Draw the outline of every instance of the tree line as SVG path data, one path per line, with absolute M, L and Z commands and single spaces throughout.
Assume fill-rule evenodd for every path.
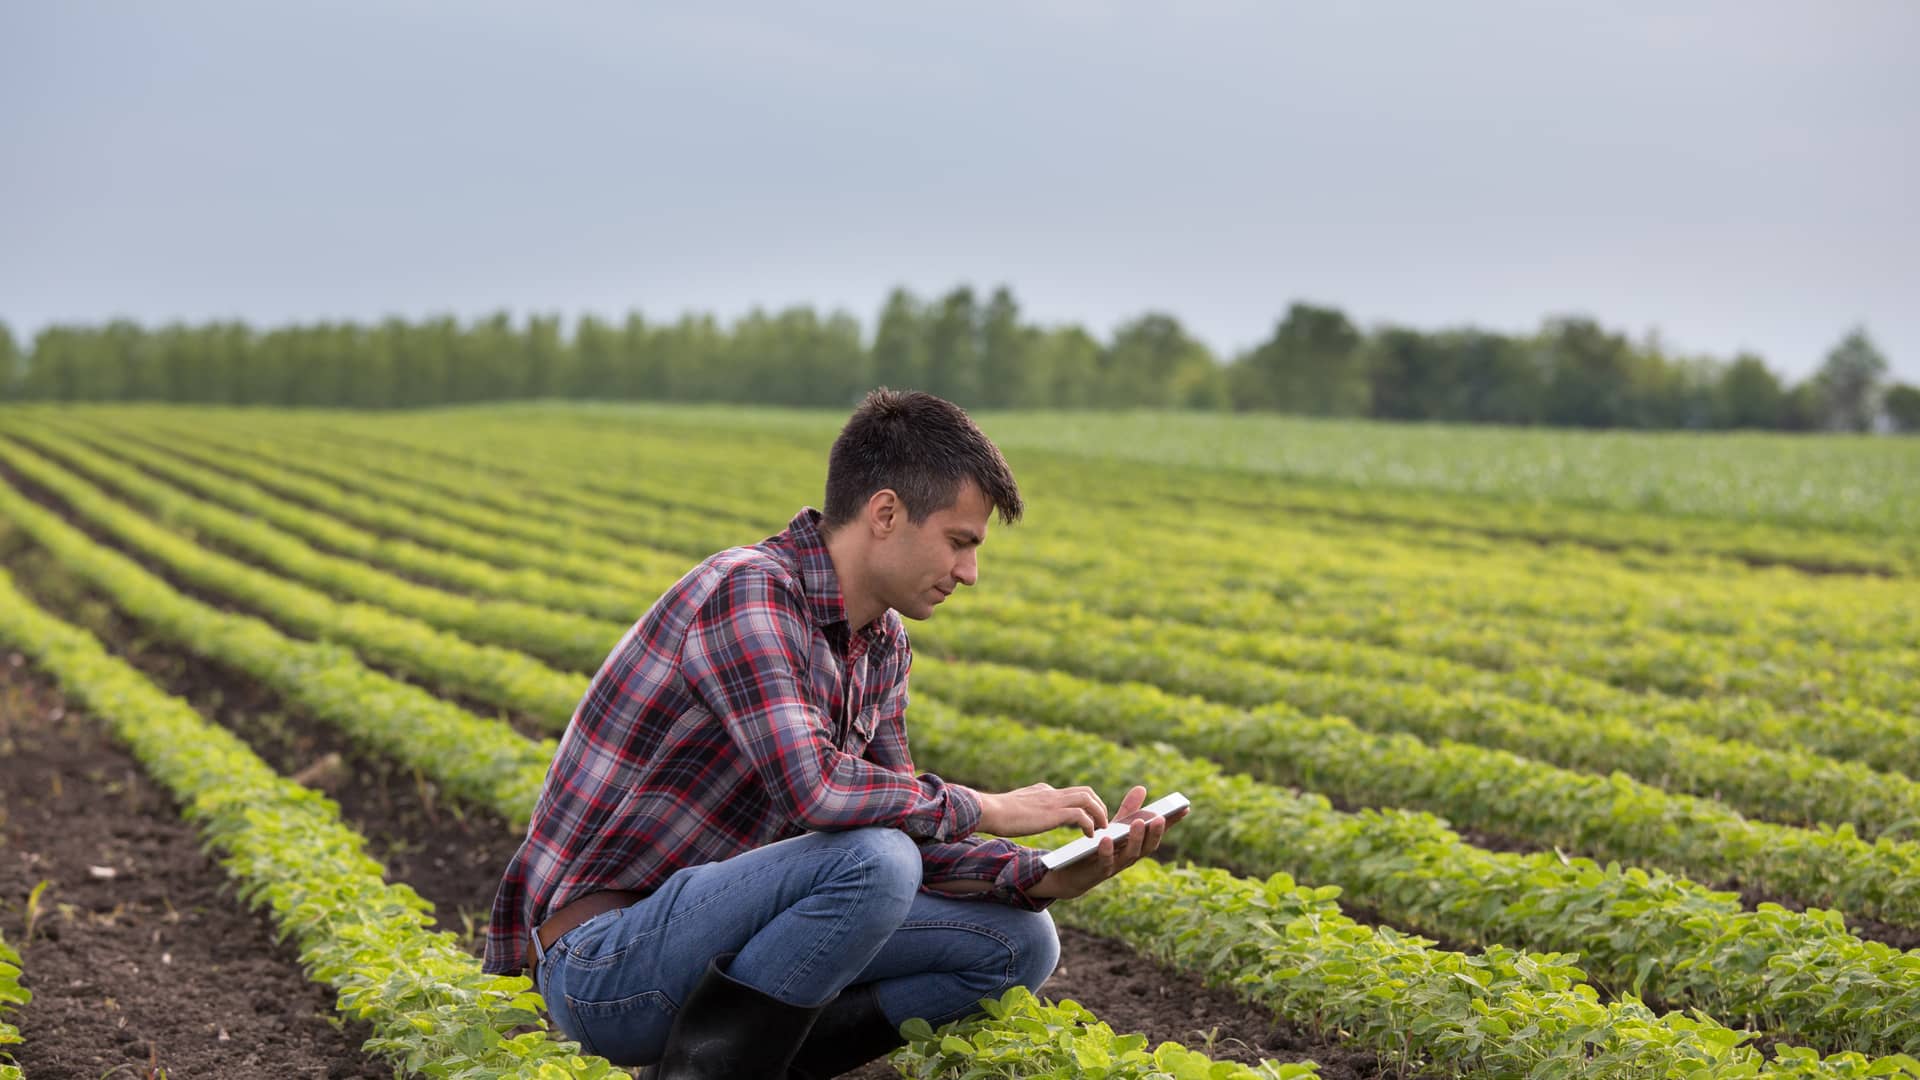
M 1750 353 L 1727 359 L 1671 353 L 1655 339 L 1635 341 L 1584 316 L 1550 316 L 1533 334 L 1506 334 L 1471 328 L 1427 331 L 1387 324 L 1362 330 L 1337 308 L 1294 302 L 1264 342 L 1231 358 L 1218 357 L 1168 313 L 1150 312 L 1121 324 L 1104 341 L 1080 326 L 1030 324 L 1005 286 L 983 298 L 964 285 L 932 299 L 898 288 L 886 299 L 870 339 L 854 315 L 799 306 L 775 312 L 756 309 L 726 325 L 707 313 L 658 322 L 634 311 L 618 322 L 588 314 L 567 327 L 558 315 L 533 315 L 520 322 L 505 312 L 462 323 L 451 316 L 283 326 L 262 331 L 234 321 L 149 328 L 121 318 L 101 325 L 51 325 L 24 347 L 0 321 L 0 399 L 33 401 L 133 401 L 390 408 L 534 398 L 719 402 L 835 407 L 849 405 L 874 384 L 925 389 L 972 408 L 1153 408 L 1268 411 L 1315 416 L 1605 428 L 1920 431 L 1920 388 L 1887 384 L 1887 361 L 1861 328 L 1846 333 L 1813 376 L 1791 383 Z

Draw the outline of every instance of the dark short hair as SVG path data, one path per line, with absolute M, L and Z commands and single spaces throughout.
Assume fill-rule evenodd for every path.
M 891 488 L 900 498 L 912 523 L 920 523 L 932 514 L 956 504 L 963 481 L 973 479 L 1005 523 L 1018 521 L 1024 509 L 1012 472 L 1001 453 L 959 406 L 929 393 L 878 388 L 870 392 L 852 414 L 832 446 L 828 462 L 823 524 L 828 530 L 855 519 L 875 492 Z

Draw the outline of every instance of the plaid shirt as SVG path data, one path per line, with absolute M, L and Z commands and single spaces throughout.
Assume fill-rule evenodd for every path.
M 1046 875 L 1039 850 L 1001 839 L 968 839 L 981 816 L 977 793 L 926 772 L 915 776 L 903 724 L 911 653 L 903 623 L 894 610 L 851 634 L 842 593 L 813 508 L 805 508 L 783 532 L 758 544 L 725 550 L 703 561 L 666 592 L 623 637 L 597 672 L 560 741 L 524 841 L 509 864 L 494 901 L 483 966 L 488 973 L 516 973 L 526 964 L 530 929 L 573 900 L 602 888 L 650 891 L 680 868 L 716 861 L 806 832 L 882 826 L 902 829 L 920 843 L 925 874 L 921 891 L 1042 911 L 1051 901 L 1026 895 Z M 990 881 L 984 893 L 943 893 L 924 883 L 956 880 Z

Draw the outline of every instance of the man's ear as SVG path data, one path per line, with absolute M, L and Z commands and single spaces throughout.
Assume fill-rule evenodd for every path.
M 875 539 L 883 539 L 892 534 L 906 519 L 905 509 L 894 490 L 885 487 L 871 495 L 866 507 L 866 520 Z

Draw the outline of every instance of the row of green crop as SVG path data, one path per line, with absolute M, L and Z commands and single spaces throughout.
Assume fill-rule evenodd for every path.
M 1495 695 L 1590 711 L 1611 711 L 1657 724 L 1680 724 L 1720 738 L 1734 738 L 1773 748 L 1805 747 L 1879 767 L 1920 774 L 1920 720 L 1866 707 L 1838 704 L 1813 717 L 1779 711 L 1757 699 L 1653 699 L 1550 668 L 1496 673 L 1425 655 L 1334 640 L 1268 632 L 1256 634 L 1134 620 L 1110 623 L 1131 638 L 1182 644 L 1228 658 L 1472 692 L 1479 701 Z M 556 580 L 534 571 L 503 572 L 447 552 L 390 541 L 270 495 L 256 487 L 157 453 L 141 459 L 142 467 L 202 491 L 324 545 L 456 587 L 614 618 L 631 617 L 634 603 L 624 590 L 658 585 L 631 575 L 619 592 Z M 99 459 L 68 456 L 94 474 L 156 506 L 155 486 L 128 483 L 129 470 L 105 471 Z M 1171 597 L 1175 603 L 1206 604 L 1206 592 L 1184 587 L 1137 589 Z M 1074 600 L 1095 592 L 1110 611 L 1115 590 L 1063 584 L 1051 591 Z M 969 608 L 992 607 L 1002 599 L 991 592 L 969 600 Z M 513 558 L 512 541 L 501 541 L 510 548 L 495 553 L 502 561 Z M 49 448 L 59 453 L 71 443 L 55 442 Z
M 73 513 L 190 584 L 272 614 L 278 623 L 316 640 L 347 642 L 381 665 L 403 665 L 423 682 L 545 717 L 558 727 L 577 700 L 576 681 L 519 651 L 476 644 L 369 603 L 337 603 L 323 593 L 205 548 L 139 514 L 41 458 L 0 439 L 0 460 L 59 497 Z M 383 586 L 425 596 L 414 607 L 426 607 L 445 625 L 465 629 L 483 617 L 491 624 L 515 620 L 535 640 L 556 621 L 546 609 L 533 609 L 537 619 L 524 619 L 524 604 L 498 609 L 489 603 L 455 598 L 382 575 L 355 591 L 356 577 L 372 574 L 361 563 L 319 553 L 241 515 L 174 496 L 158 485 L 146 500 L 160 519 L 213 538 L 241 536 L 231 544 L 272 565 L 300 565 L 306 577 L 342 592 L 368 594 Z M 114 481 L 128 488 L 144 488 L 149 481 L 132 472 Z
M 1346 796 L 1364 801 L 1422 805 L 1489 830 L 1567 844 L 1575 850 L 1658 865 L 1716 880 L 1736 878 L 1809 901 L 1909 925 L 1920 919 L 1920 864 L 1911 845 L 1870 844 L 1840 833 L 1757 826 L 1711 803 L 1670 795 L 1617 777 L 1583 776 L 1467 746 L 1444 744 L 1438 749 L 1356 733 L 1343 720 L 1313 720 L 1289 709 L 1271 710 L 1247 723 L 1238 710 L 1213 708 L 1209 730 L 1234 729 L 1234 742 L 1206 741 L 1202 752 L 1294 782 L 1340 785 Z M 529 711 L 557 725 L 580 697 L 581 683 L 535 665 L 448 662 L 421 643 L 435 639 L 431 630 L 396 620 L 325 618 L 330 605 L 305 590 L 179 541 L 149 541 L 142 548 L 159 555 L 173 568 L 310 633 L 353 641 L 387 661 L 482 700 Z M 1055 660 L 1058 647 L 1040 630 L 956 623 L 919 629 L 922 681 L 943 677 L 932 657 L 946 647 L 963 657 L 999 657 L 1021 663 Z M 163 532 L 47 469 L 30 473 L 116 532 L 137 539 Z M 358 594 L 393 601 L 409 594 L 363 567 Z M 576 669 L 596 663 L 602 649 L 597 645 L 577 655 Z M 1051 699 L 1029 684 L 1031 714 Z M 1100 695 L 1106 688 L 1088 684 L 1073 692 L 1080 700 Z M 521 672 L 522 683 L 502 685 L 502 670 Z M 508 644 L 536 643 L 536 636 L 501 635 Z M 298 557 L 279 560 L 292 572 L 306 574 Z M 615 639 L 621 627 L 608 623 L 599 637 Z M 1176 711 L 1146 696 L 1148 711 Z M 1002 695 L 995 705 L 1013 710 L 1021 704 Z M 1343 764 L 1346 772 L 1328 776 L 1329 763 Z M 1197 716 L 1201 706 L 1191 702 L 1179 710 Z M 542 688 L 538 694 L 519 694 L 519 686 Z M 432 621 L 437 607 L 415 611 Z M 196 521 L 203 529 L 217 523 L 206 516 Z
M 185 597 L 128 558 L 99 544 L 0 482 L 0 514 L 58 558 L 61 563 L 111 597 L 127 614 L 170 642 L 242 672 L 298 702 L 325 721 L 336 725 L 377 753 L 430 775 L 456 798 L 487 806 L 531 807 L 557 744 L 552 739 L 534 744 L 503 722 L 481 719 L 424 690 L 368 669 L 346 646 L 293 640 L 258 618 L 227 613 Z
M 1408 1067 L 1459 1076 L 1584 1078 L 1643 1077 L 1819 1077 L 1920 1076 L 1920 1062 L 1903 1054 L 1875 1059 L 1851 1052 L 1822 1057 L 1810 1048 L 1780 1047 L 1769 1062 L 1738 1033 L 1707 1019 L 1655 1014 L 1636 1000 L 1602 1003 L 1566 957 L 1519 953 L 1498 945 L 1473 955 L 1424 948 L 1423 940 L 1362 926 L 1343 916 L 1330 898 L 1338 889 L 1302 889 L 1281 873 L 1262 882 L 1239 879 L 1218 868 L 1168 867 L 1146 858 L 1123 872 L 1118 883 L 1095 890 L 1059 911 L 1059 921 L 1109 936 L 1293 1019 L 1404 1061 Z
M 296 499 L 312 501 L 368 528 L 406 537 L 498 565 L 520 567 L 498 536 L 509 538 L 504 542 L 541 545 L 555 575 L 581 583 L 620 585 L 621 566 L 609 565 L 603 556 L 616 548 L 591 542 L 599 537 L 569 528 L 546 525 L 541 518 L 522 512 L 481 536 L 468 527 L 487 518 L 460 519 L 457 515 L 433 515 L 423 519 L 411 505 L 369 496 L 362 487 L 315 479 L 299 469 L 267 468 L 267 445 L 250 440 L 217 442 L 208 447 L 185 439 L 169 438 L 156 442 L 133 440 L 130 433 L 116 433 L 112 441 L 122 456 L 131 453 L 144 463 L 148 455 L 174 453 L 263 481 Z M 98 441 L 104 433 L 38 414 L 8 426 L 23 435 L 45 428 Z M 643 562 L 647 549 L 629 547 L 622 550 L 624 566 Z M 587 550 L 577 550 L 584 539 Z M 677 554 L 671 562 L 684 563 Z
M 0 936 L 0 1058 L 8 1059 L 0 1064 L 0 1080 L 23 1080 L 22 1070 L 12 1062 L 12 1056 L 3 1048 L 22 1044 L 23 1040 L 17 1027 L 7 1020 L 7 1014 L 17 1011 L 31 1001 L 32 993 L 19 982 L 22 972 L 19 953 Z
M 473 475 L 474 485 L 463 489 L 455 482 L 422 470 L 398 467 L 378 454 L 360 454 L 350 448 L 325 446 L 325 459 L 302 454 L 297 435 L 272 436 L 205 432 L 193 439 L 193 444 L 212 447 L 221 462 L 237 466 L 249 458 L 333 483 L 353 492 L 376 497 L 413 512 L 430 512 L 450 524 L 479 528 L 502 537 L 547 545 L 597 560 L 612 559 L 624 566 L 651 556 L 643 533 L 670 534 L 674 541 L 666 550 L 710 552 L 767 535 L 764 529 L 750 522 L 692 518 L 635 501 L 613 506 L 593 504 L 567 505 L 565 485 L 533 495 L 487 476 Z M 167 439 L 182 438 L 178 433 L 166 432 Z
M 231 460 L 224 464 L 232 471 L 256 471 L 272 478 L 287 497 L 273 494 L 265 487 L 159 448 L 135 447 L 91 433 L 61 431 L 57 436 L 37 426 L 18 425 L 8 433 L 139 500 L 160 514 L 160 485 L 131 481 L 143 473 L 265 522 L 313 545 L 319 551 L 349 556 L 425 583 L 612 619 L 632 619 L 638 597 L 685 568 L 681 557 L 649 574 L 613 565 L 591 583 L 517 562 L 515 557 L 553 549 L 513 539 L 491 539 L 470 529 L 444 525 L 436 518 L 405 512 L 323 481 L 307 479 L 260 464 Z M 461 553 L 476 548 L 487 550 L 489 559 Z M 405 538 L 408 534 L 431 540 L 432 546 Z M 97 452 L 90 455 L 72 452 L 82 446 Z
M 174 795 L 239 886 L 239 896 L 251 906 L 266 906 L 282 933 L 294 938 L 309 976 L 336 989 L 340 1012 L 373 1028 L 367 1047 L 407 1073 L 438 1077 L 606 1077 L 610 1064 L 578 1054 L 578 1045 L 549 1039 L 539 1018 L 540 1001 L 525 978 L 485 975 L 452 934 L 433 930 L 429 905 L 406 886 L 386 883 L 381 865 L 365 854 L 365 839 L 341 822 L 331 801 L 276 774 L 237 738 L 201 718 L 189 705 L 162 692 L 87 634 L 39 611 L 0 571 L 0 639 L 56 678 L 65 694 L 95 712 L 153 776 Z
M 997 999 L 982 999 L 983 1011 L 935 1030 L 924 1019 L 910 1019 L 902 1028 L 909 1041 L 888 1060 L 898 1074 L 916 1080 L 950 1080 L 955 1077 L 1007 1077 L 1106 1080 L 1301 1080 L 1319 1075 L 1315 1062 L 1279 1063 L 1268 1059 L 1255 1066 L 1213 1061 L 1202 1053 L 1168 1040 L 1148 1051 L 1146 1035 L 1119 1035 L 1074 1000 L 1045 1004 L 1024 986 L 1016 986 Z
M 1855 655 L 1826 644 L 1758 633 L 1731 641 L 1716 641 L 1643 627 L 1595 626 L 1581 633 L 1570 629 L 1493 636 L 1498 652 L 1488 655 L 1486 636 L 1461 637 L 1449 630 L 1456 619 L 1417 620 L 1401 626 L 1395 643 L 1504 668 L 1547 661 L 1632 688 L 1688 694 L 1739 692 L 1761 695 L 1785 707 L 1815 703 L 1840 692 L 1886 708 L 1905 709 L 1920 703 L 1920 693 L 1907 676 L 1918 654 L 1909 646 Z M 744 461 L 676 465 L 668 482 L 651 477 L 662 470 L 594 470 L 583 475 L 555 474 L 535 488 L 503 484 L 500 477 L 475 470 L 436 470 L 419 461 L 400 466 L 390 450 L 323 443 L 325 461 L 311 449 L 294 450 L 295 433 L 250 443 L 253 452 L 302 455 L 296 467 L 416 503 L 423 488 L 448 500 L 501 512 L 524 510 L 530 498 L 557 499 L 572 485 L 603 495 L 597 506 L 549 507 L 542 513 L 571 521 L 580 529 L 703 555 L 753 532 L 744 523 L 787 510 L 748 499 L 728 500 L 722 480 L 754 466 Z M 735 524 L 715 528 L 684 514 L 666 521 L 655 513 L 638 522 L 622 515 L 646 511 L 636 499 L 670 500 L 676 490 L 704 490 L 703 506 L 721 506 Z M 1264 548 L 1236 543 L 1204 547 L 1189 533 L 1170 551 L 1186 566 L 1220 567 Z M 1112 578 L 1150 580 L 1164 576 L 1157 567 L 1138 566 L 1131 575 L 1109 569 Z M 1022 551 L 1010 559 L 1035 558 L 1038 545 L 1023 537 Z M 1063 541 L 1070 553 L 1085 548 L 1077 536 Z M 440 503 L 436 512 L 460 512 Z
M 1636 798 L 1628 803 L 1637 814 L 1599 816 L 1586 832 L 1597 843 L 1582 850 L 1656 861 L 1721 878 L 1738 875 L 1788 889 L 1788 895 L 1841 904 L 1847 909 L 1893 920 L 1912 920 L 1920 899 L 1901 887 L 1901 876 L 1911 865 L 1888 866 L 1906 851 L 1889 848 L 1873 860 L 1871 848 L 1852 838 L 1817 832 L 1786 834 L 1786 844 L 1754 844 L 1759 840 L 1775 840 L 1710 806 L 1685 817 L 1696 826 L 1678 834 L 1669 823 L 1650 831 L 1646 823 L 1665 820 L 1673 799 Z M 1083 627 L 1063 635 L 1046 633 L 1046 621 L 1059 617 L 1055 610 L 1018 612 L 1001 626 L 961 619 L 917 630 L 923 651 L 953 650 L 964 655 L 1087 669 L 1092 660 L 1100 665 L 1093 675 L 1155 677 L 1167 660 L 1190 678 L 1224 671 L 1258 687 L 1283 682 L 1300 695 L 1300 686 L 1358 694 L 1371 691 L 1367 709 L 1355 713 L 1376 719 L 1405 715 L 1378 708 L 1383 694 L 1397 694 L 1390 702 L 1426 693 L 1405 684 L 1375 684 L 1341 678 L 1286 678 L 1257 667 L 1222 662 L 1203 655 L 1150 648 L 1104 648 L 1093 652 L 1071 648 L 1072 640 L 1115 640 L 1113 626 Z M 279 538 L 268 528 L 175 494 L 123 467 L 111 467 L 80 451 L 74 458 L 125 486 L 144 493 L 163 515 L 190 515 L 189 522 L 222 538 L 266 534 L 247 545 L 254 553 L 265 552 L 286 571 L 384 601 L 444 626 L 445 610 L 460 598 L 441 598 L 433 603 L 409 603 L 409 598 L 429 592 L 347 561 L 313 553 L 291 538 Z M 1736 762 L 1735 774 L 1753 769 L 1753 754 L 1695 738 L 1661 741 L 1669 732 L 1645 732 L 1623 721 L 1583 723 L 1534 709 L 1499 729 L 1533 741 L 1513 748 L 1587 753 L 1575 762 L 1605 767 L 1624 746 L 1645 751 L 1640 759 L 1666 768 L 1669 749 L 1694 749 Z M 521 671 L 514 665 L 472 669 L 489 675 L 459 683 L 461 664 L 421 661 L 410 666 L 467 694 L 531 712 L 557 722 L 578 698 L 573 685 L 533 673 L 519 676 L 514 685 L 531 691 L 523 696 L 503 696 L 494 684 L 505 671 Z M 213 574 L 199 568 L 228 562 L 175 541 L 166 561 L 196 581 L 216 578 L 214 587 L 261 609 L 298 606 L 298 601 L 274 601 L 275 595 L 297 589 L 236 564 Z M 159 530 L 47 468 L 30 472 L 105 524 L 153 552 L 165 552 L 164 537 L 140 539 Z M 1458 708 L 1438 719 L 1418 716 L 1405 726 L 1434 739 L 1437 725 L 1439 738 L 1454 738 L 1466 719 L 1483 727 L 1464 729 L 1484 740 L 1484 702 Z M 342 635 L 381 656 L 390 635 L 410 649 L 409 636 L 381 630 L 372 636 L 346 627 L 308 631 Z M 620 627 L 610 623 L 588 637 L 589 645 L 569 656 L 575 669 L 586 669 L 604 654 L 598 640 L 617 640 Z M 510 628 L 497 642 L 540 649 L 539 635 Z M 1620 800 L 1603 784 L 1585 784 L 1590 796 L 1605 799 L 1596 812 Z M 313 626 L 310 618 L 296 612 L 275 616 L 295 626 Z M 1844 788 L 1865 800 L 1874 794 L 1871 784 Z M 1555 789 L 1575 790 L 1564 777 L 1548 776 Z M 1615 841 L 1622 833 L 1639 839 L 1625 847 Z M 1217 677 L 1205 687 L 1221 697 Z M 1875 782 L 1888 779 L 1856 768 Z M 14 454 L 17 465 L 30 463 L 25 455 Z M 1761 797 L 1773 791 L 1760 784 Z M 1594 831 L 1614 834 L 1594 839 Z M 468 620 L 454 628 L 471 628 Z
M 1305 865 L 1311 876 L 1354 884 L 1370 904 L 1412 923 L 1455 938 L 1509 937 L 1577 948 L 1599 934 L 1613 946 L 1602 950 L 1611 982 L 1639 987 L 1656 970 L 1655 991 L 1737 1010 L 1769 1028 L 1834 1046 L 1849 1045 L 1833 1026 L 1834 1005 L 1823 999 L 1817 1011 L 1785 984 L 1735 964 L 1728 955 L 1728 942 L 1739 942 L 1750 960 L 1757 942 L 1769 942 L 1782 955 L 1797 956 L 1802 973 L 1856 987 L 1854 1007 L 1838 1014 L 1842 1033 L 1901 993 L 1920 994 L 1889 976 L 1887 947 L 1854 939 L 1834 920 L 1777 912 L 1741 916 L 1729 900 L 1663 877 L 1559 863 L 1550 856 L 1501 856 L 1466 847 L 1430 817 L 1396 813 L 1358 818 L 1328 813 L 1323 800 L 1295 798 L 1261 786 L 1255 799 L 1237 807 L 1228 785 L 1196 777 L 1217 771 L 1197 763 L 1162 764 L 1092 738 L 1087 741 L 1125 759 L 1125 768 L 1097 771 L 1084 761 L 1075 775 L 1098 774 L 1109 787 L 1151 768 L 1155 783 L 1195 791 L 1221 811 L 1222 821 L 1259 822 L 1268 847 L 1251 846 L 1244 837 L 1223 855 L 1247 865 Z M 71 530 L 37 509 L 20 520 L 29 532 L 74 554 Z M 979 744 L 1000 750 L 1018 744 L 1018 733 L 1004 729 Z M 1421 836 L 1427 841 L 1426 855 L 1409 863 L 1393 846 L 1416 851 Z M 1909 1034 L 1895 1027 L 1874 1037 L 1902 1041 Z M 417 762 L 435 747 L 423 746 L 400 758 Z M 476 790 L 448 775 L 446 785 L 461 793 Z M 524 812 L 521 807 L 484 804 L 509 815 Z M 1369 852 L 1392 856 L 1386 865 L 1368 861 Z M 939 694 L 942 667 L 931 672 Z M 81 559 L 79 570 L 106 562 Z M 403 650 L 390 658 L 407 668 Z M 1694 922 L 1707 913 L 1718 922 Z M 1868 1045 L 1905 1046 L 1904 1041 Z
M 152 522 L 156 519 L 194 530 L 260 560 L 344 595 L 379 599 L 385 607 L 406 611 L 483 642 L 514 641 L 517 647 L 541 657 L 569 661 L 585 656 L 602 656 L 625 628 L 610 630 L 604 621 L 526 603 L 476 598 L 414 583 L 349 558 L 327 555 L 269 525 L 178 493 L 129 469 L 73 447 L 61 448 L 68 460 L 142 498 L 154 512 L 153 519 L 127 508 L 48 460 L 0 438 L 0 460 L 34 482 L 54 492 L 75 511 L 152 558 L 166 561 L 197 586 L 220 590 L 254 605 L 269 604 L 287 610 L 294 628 L 306 634 L 323 625 L 335 624 L 334 634 L 368 648 L 374 659 L 384 661 L 380 645 L 396 633 L 384 621 L 387 611 L 362 604 L 349 610 L 354 623 L 341 626 L 341 614 L 325 596 L 213 552 Z M 501 705 L 537 711 L 551 706 L 553 687 L 523 656 L 495 650 L 491 667 L 475 664 L 468 653 L 483 648 L 446 633 L 433 643 L 443 658 L 427 675 L 437 679 L 456 679 L 463 673 L 484 671 Z

